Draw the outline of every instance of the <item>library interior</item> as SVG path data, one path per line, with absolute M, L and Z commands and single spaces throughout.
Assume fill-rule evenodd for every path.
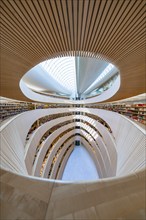
M 0 190 L 1 194 L 0 201 L 0 215 L 2 220 L 116 220 L 146 220 L 146 214 L 146 128 L 146 50 L 145 46 L 146 40 L 145 12 L 146 8 L 145 0 L 1 0 L 1 46 L 0 55 L 1 59 L 0 90 L 0 131 L 1 137 L 0 160 Z

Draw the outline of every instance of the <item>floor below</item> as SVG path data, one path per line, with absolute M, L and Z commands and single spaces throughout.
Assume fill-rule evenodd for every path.
M 64 181 L 72 181 L 89 180 L 95 180 L 99 179 L 99 176 L 97 171 L 96 166 L 92 158 L 86 149 L 83 145 L 79 145 L 81 146 L 75 146 L 75 147 L 68 160 L 63 174 L 62 179 Z

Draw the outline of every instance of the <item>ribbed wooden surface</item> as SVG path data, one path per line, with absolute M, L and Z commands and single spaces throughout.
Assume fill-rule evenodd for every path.
M 119 69 L 121 73 L 121 87 L 119 91 L 112 100 L 116 100 L 143 93 L 145 88 L 145 43 L 145 0 L 76 0 L 49 0 L 1 0 L 1 74 L 1 88 L 2 96 L 26 100 L 26 99 L 21 93 L 19 87 L 19 81 L 25 72 L 40 62 L 49 58 L 68 55 L 94 56 L 98 58 L 107 60 L 114 63 Z

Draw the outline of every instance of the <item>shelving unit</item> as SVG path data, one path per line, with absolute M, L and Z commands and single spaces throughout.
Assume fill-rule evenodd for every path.
M 22 102 L 16 102 L 8 101 L 0 100 L 1 101 L 0 104 L 0 122 L 4 121 L 5 119 L 9 119 L 8 118 L 21 113 L 27 111 L 34 109 L 34 105 L 32 103 Z
M 35 108 L 38 109 L 54 108 L 65 108 L 74 107 L 74 105 L 72 104 L 60 104 L 62 103 L 58 104 L 51 103 L 47 104 L 39 103 L 35 103 Z
M 119 104 L 112 103 L 104 105 L 99 105 L 93 106 L 99 109 L 103 109 L 112 111 L 117 112 L 120 114 L 124 115 L 136 121 L 145 125 L 146 125 L 146 104 L 144 103 L 139 103 L 133 104 L 135 103 L 129 104 L 123 103 Z
M 146 104 L 136 104 L 128 105 L 124 104 L 126 105 L 120 105 L 122 106 L 115 105 L 113 106 L 113 110 L 119 113 L 129 117 L 133 119 L 134 119 L 134 120 L 146 125 Z

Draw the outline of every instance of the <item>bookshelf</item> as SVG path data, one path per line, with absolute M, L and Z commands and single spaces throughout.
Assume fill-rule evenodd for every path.
M 7 102 L 1 101 L 0 104 L 0 122 L 4 121 L 4 120 L 9 118 L 10 117 L 14 116 L 23 112 L 28 111 L 34 109 L 34 105 L 32 103 L 22 102 Z
M 133 104 L 135 103 L 129 104 L 124 103 L 118 104 L 110 103 L 112 104 L 100 105 L 96 105 L 96 108 L 101 109 L 109 110 L 111 111 L 118 112 L 118 113 L 126 116 L 142 124 L 146 125 L 146 104 L 144 103 L 139 103 Z

